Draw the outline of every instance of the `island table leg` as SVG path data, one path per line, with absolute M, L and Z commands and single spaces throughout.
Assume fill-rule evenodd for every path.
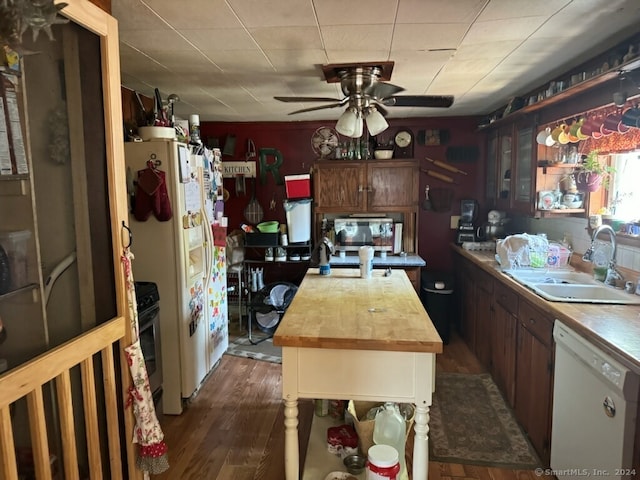
M 298 402 L 297 398 L 286 398 L 284 401 L 285 449 L 284 453 L 285 469 L 285 476 L 286 480 L 299 480 L 299 454 L 298 415 Z
M 417 405 L 416 408 L 414 428 L 415 432 L 413 458 L 413 480 L 427 480 L 428 472 L 428 434 L 429 428 L 428 424 L 429 418 L 429 407 L 425 405 Z

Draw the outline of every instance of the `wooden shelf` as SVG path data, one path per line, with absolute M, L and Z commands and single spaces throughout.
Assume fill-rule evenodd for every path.
M 578 209 L 571 209 L 567 208 L 567 209 L 538 210 L 536 210 L 535 214 L 535 218 L 554 218 L 563 217 L 575 214 L 580 214 L 580 215 L 584 214 L 586 210 L 582 208 Z
M 562 91 L 535 103 L 524 107 L 499 119 L 497 119 L 488 125 L 483 125 L 478 129 L 492 128 L 539 110 L 548 106 L 556 104 L 578 94 L 582 93 L 606 82 L 618 78 L 620 72 L 628 72 L 640 68 L 640 57 L 636 57 L 631 60 L 607 71 L 570 86 Z

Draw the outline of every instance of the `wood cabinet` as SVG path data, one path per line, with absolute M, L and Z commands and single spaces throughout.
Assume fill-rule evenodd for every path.
M 492 360 L 492 340 L 491 336 L 493 325 L 495 321 L 494 292 L 494 282 L 490 275 L 483 271 L 478 269 L 474 275 L 476 287 L 475 298 L 475 347 L 474 352 L 481 363 L 487 370 L 491 370 Z
M 395 221 L 402 222 L 403 250 L 410 253 L 417 252 L 417 223 L 419 199 L 419 163 L 415 160 L 384 160 L 352 161 L 318 160 L 313 167 L 314 228 L 316 243 L 320 234 L 322 221 L 326 217 L 346 215 L 379 214 L 393 217 Z
M 531 121 L 523 121 L 520 123 L 501 127 L 490 132 L 487 138 L 487 158 L 486 199 L 490 205 L 502 210 L 517 211 L 524 214 L 533 214 L 535 204 L 535 180 L 536 150 L 534 146 L 535 127 Z
M 463 337 L 482 365 L 486 367 L 507 401 L 514 409 L 517 420 L 525 431 L 544 465 L 549 465 L 550 452 L 554 357 L 553 328 L 554 319 L 532 303 L 518 294 L 508 283 L 501 281 L 466 258 L 456 254 L 456 263 L 461 309 L 460 323 Z
M 460 306 L 459 323 L 462 336 L 470 349 L 476 356 L 484 367 L 490 370 L 491 364 L 491 350 L 492 340 L 491 335 L 493 319 L 493 281 L 490 275 L 480 269 L 467 260 L 457 256 L 456 261 L 456 279 L 458 302 Z
M 413 161 L 374 161 L 358 162 L 318 161 L 314 169 L 314 199 L 316 210 L 324 212 L 381 212 L 398 211 L 417 207 L 419 186 L 418 167 L 417 163 Z
M 553 319 L 526 300 L 520 299 L 519 307 L 517 335 L 516 374 L 516 386 L 515 413 L 517 419 L 525 431 L 544 464 L 549 465 L 550 453 L 553 377 Z
M 515 402 L 516 345 L 517 334 L 518 296 L 502 283 L 496 282 L 494 289 L 494 313 L 491 334 L 491 371 L 494 381 L 503 393 L 509 405 L 513 407 Z

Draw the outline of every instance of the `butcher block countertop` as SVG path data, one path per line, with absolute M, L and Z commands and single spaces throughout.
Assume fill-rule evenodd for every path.
M 470 260 L 518 293 L 523 298 L 567 325 L 605 351 L 611 354 L 634 371 L 640 375 L 640 306 L 634 305 L 620 305 L 550 302 L 542 298 L 503 273 L 495 259 L 495 251 L 470 251 L 454 245 L 452 247 L 456 253 Z
M 318 268 L 309 268 L 291 304 L 285 313 L 273 338 L 274 345 L 292 347 L 442 353 L 442 341 L 426 312 L 409 279 L 403 270 L 393 270 L 390 276 L 384 276 L 385 270 L 373 270 L 371 279 L 360 278 L 359 269 L 348 268 L 332 269 L 330 275 L 320 276 Z

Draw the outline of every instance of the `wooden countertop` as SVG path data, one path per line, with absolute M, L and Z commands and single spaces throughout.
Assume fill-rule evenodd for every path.
M 520 296 L 555 318 L 560 320 L 635 372 L 640 374 L 640 306 L 630 305 L 616 305 L 551 302 L 544 299 L 501 272 L 500 267 L 495 259 L 495 251 L 471 251 L 463 249 L 456 245 L 451 245 L 455 252 L 468 259 L 517 292 Z
M 374 270 L 371 279 L 361 279 L 359 269 L 347 268 L 333 269 L 329 276 L 320 276 L 318 268 L 309 268 L 291 304 L 284 315 L 273 338 L 274 345 L 295 347 L 442 353 L 442 341 L 424 308 L 404 270 L 394 270 L 390 276 L 384 277 L 384 270 Z

